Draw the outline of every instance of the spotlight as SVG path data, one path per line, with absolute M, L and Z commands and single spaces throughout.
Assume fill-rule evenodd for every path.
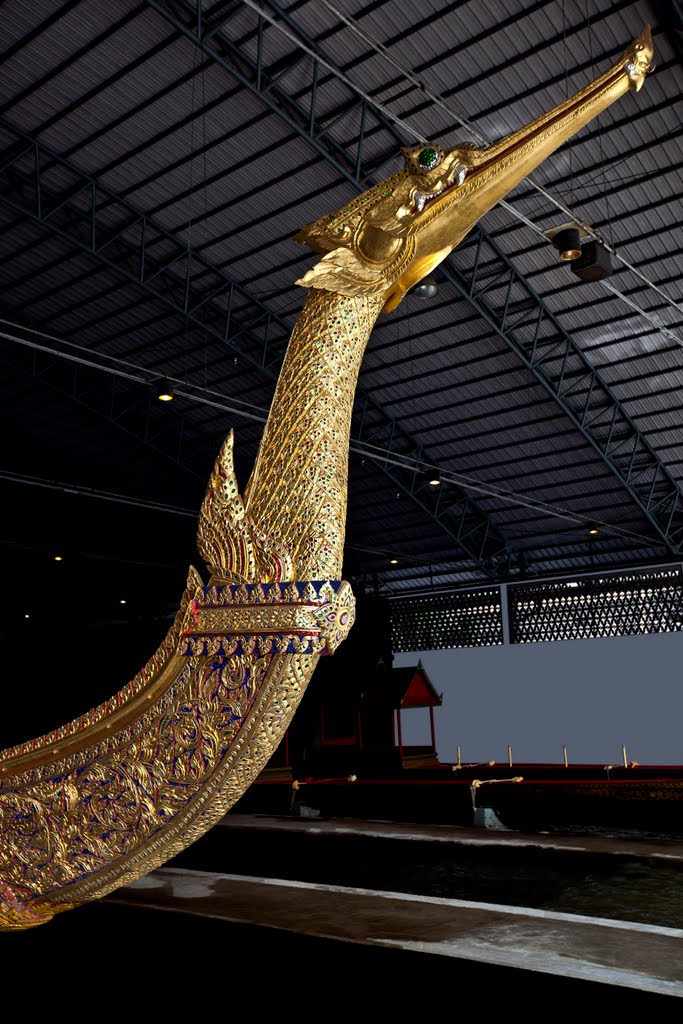
M 436 487 L 440 486 L 441 481 L 438 477 L 434 477 L 428 480 L 428 482 L 430 486 Z
M 61 558 L 63 557 L 58 555 L 59 556 L 54 556 L 54 560 L 58 562 L 60 562 L 64 559 Z
M 572 273 L 584 281 L 597 281 L 612 275 L 612 269 L 609 251 L 595 240 L 591 240 L 584 243 L 581 249 L 581 254 L 578 259 L 573 260 L 571 266 Z
M 157 396 L 158 400 L 166 402 L 172 401 L 174 397 L 174 385 L 172 381 L 167 378 L 162 378 L 156 383 Z
M 597 526 L 593 524 L 589 524 L 587 528 L 587 532 L 589 536 L 595 536 L 599 534 L 599 530 Z
M 420 298 L 433 298 L 438 294 L 439 288 L 434 276 L 428 275 L 412 289 L 412 294 Z
M 580 233 L 577 228 L 568 227 L 560 231 L 554 236 L 553 241 L 559 253 L 561 259 L 565 261 L 572 261 L 578 259 L 581 255 L 581 246 Z
M 390 562 L 390 564 L 394 565 L 398 564 L 398 560 L 396 559 L 391 559 Z

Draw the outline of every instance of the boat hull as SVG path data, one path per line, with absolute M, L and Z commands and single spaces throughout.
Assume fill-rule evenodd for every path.
M 608 779 L 530 780 L 514 785 L 493 784 L 477 789 L 477 806 L 491 809 L 503 825 L 511 828 L 538 831 L 552 829 L 614 828 L 679 835 L 683 835 L 683 780 L 676 778 Z
M 683 835 L 683 768 L 652 766 L 613 770 L 618 777 L 607 777 L 606 769 L 589 764 L 569 769 L 559 766 L 533 764 L 506 769 L 493 765 L 411 769 L 363 777 L 318 778 L 264 777 L 257 780 L 233 808 L 238 813 L 340 817 L 411 822 L 426 824 L 469 825 L 478 823 L 477 810 L 490 809 L 506 828 L 533 831 L 564 828 L 574 830 L 605 828 Z

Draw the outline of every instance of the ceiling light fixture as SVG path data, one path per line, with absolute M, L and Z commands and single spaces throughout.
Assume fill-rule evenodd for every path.
M 412 289 L 412 294 L 420 298 L 434 298 L 438 293 L 439 287 L 434 277 L 430 275 L 428 275 Z
M 587 532 L 589 536 L 594 536 L 599 534 L 599 528 L 593 524 L 590 524 L 587 528 Z
M 398 564 L 398 560 L 396 559 L 391 559 L 390 562 L 390 564 L 394 565 Z
M 428 485 L 435 487 L 440 486 L 441 480 L 438 478 L 434 477 L 434 478 L 429 479 L 428 483 L 430 484 Z
M 174 385 L 172 381 L 167 378 L 161 378 L 157 383 L 157 396 L 158 400 L 166 402 L 172 401 L 174 397 Z
M 63 556 L 54 556 L 54 560 L 58 562 L 60 562 L 63 560 L 62 557 Z
M 558 250 L 561 259 L 565 261 L 572 261 L 581 257 L 581 244 L 580 233 L 577 228 L 569 227 L 558 232 L 553 239 L 554 244 Z

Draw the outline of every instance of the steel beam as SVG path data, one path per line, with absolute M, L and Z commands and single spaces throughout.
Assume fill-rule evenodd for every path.
M 479 287 L 477 277 L 477 261 L 469 258 L 466 250 L 456 253 L 445 265 L 444 274 L 530 372 L 567 416 L 575 428 L 598 454 L 653 527 L 659 537 L 674 556 L 683 552 L 683 513 L 680 488 L 643 433 L 571 335 L 491 238 L 479 228 L 480 241 L 495 260 L 505 286 L 496 296 L 485 286 Z M 512 289 L 534 306 L 523 321 L 510 324 L 507 318 L 506 299 Z
M 162 416 L 156 414 L 150 393 L 141 394 L 140 389 L 111 377 L 103 384 L 101 374 L 47 354 L 14 346 L 9 343 L 0 348 L 0 364 L 7 373 L 15 376 L 19 373 L 38 381 L 45 387 L 60 394 L 139 441 L 163 458 L 171 461 L 197 480 L 204 479 L 197 470 L 197 459 L 186 453 L 187 444 L 185 416 L 165 407 Z

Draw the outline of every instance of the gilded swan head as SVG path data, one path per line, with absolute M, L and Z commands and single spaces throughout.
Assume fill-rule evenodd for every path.
M 481 147 L 467 141 L 447 150 L 437 142 L 424 142 L 403 150 L 404 169 L 353 198 L 344 208 L 323 216 L 297 233 L 295 239 L 324 257 L 296 283 L 348 295 L 383 295 L 385 313 L 395 308 L 406 293 L 448 256 L 473 227 L 498 202 L 547 157 L 597 115 L 631 89 L 639 90 L 650 67 L 653 51 L 650 29 L 646 27 L 612 68 L 564 102 L 496 143 Z

